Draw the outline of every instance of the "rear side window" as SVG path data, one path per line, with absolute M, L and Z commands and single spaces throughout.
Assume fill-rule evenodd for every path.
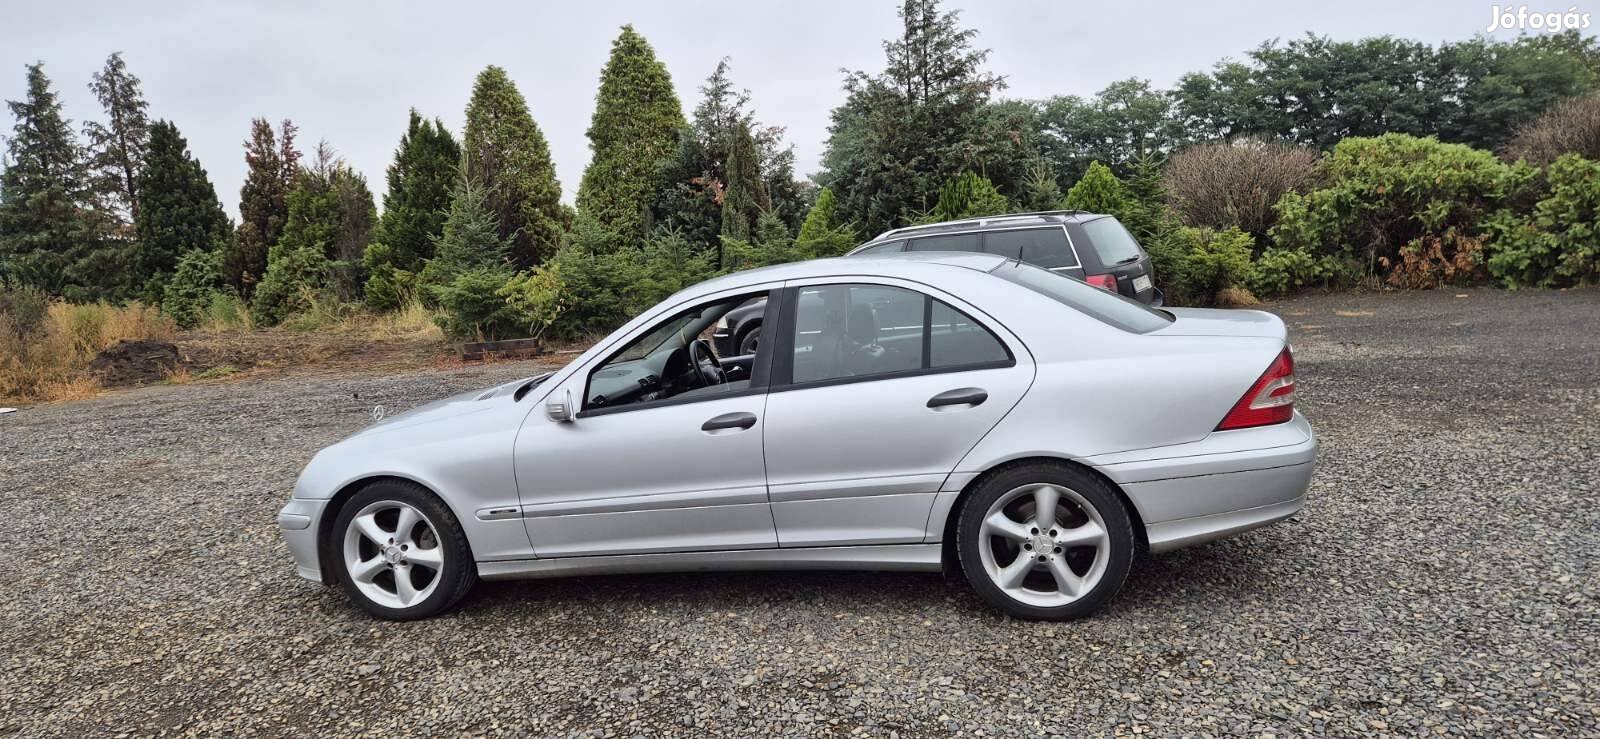
M 860 283 L 801 287 L 795 297 L 793 351 L 789 382 L 800 384 L 895 375 L 922 370 L 990 367 L 1014 362 L 1011 356 L 996 335 L 961 311 L 917 291 L 896 287 Z
M 980 251 L 980 234 L 973 233 L 965 234 L 938 235 L 912 239 L 910 251 L 945 251 L 976 252 Z
M 1082 226 L 1102 265 L 1108 268 L 1127 262 L 1134 261 L 1142 256 L 1142 251 L 1137 242 L 1122 225 L 1114 217 L 1106 217 L 1084 222 Z
M 929 329 L 930 368 L 956 367 L 970 365 L 983 365 L 1004 362 L 1010 359 L 1005 347 L 995 335 L 962 312 L 938 300 L 933 300 L 931 304 Z
M 1166 314 L 1124 297 L 1089 285 L 1079 280 L 1023 263 L 1006 262 L 992 270 L 992 274 L 1043 295 L 1111 326 L 1134 333 L 1147 333 L 1166 327 L 1173 319 Z
M 856 256 L 870 254 L 878 254 L 898 252 L 902 250 L 905 244 L 905 240 L 897 240 L 867 247 L 855 253 Z
M 995 231 L 984 234 L 984 251 L 993 254 L 1034 264 L 1049 269 L 1076 267 L 1078 262 L 1064 231 L 1060 227 Z

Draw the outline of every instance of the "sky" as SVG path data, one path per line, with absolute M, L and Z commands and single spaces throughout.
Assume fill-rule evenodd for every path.
M 882 40 L 898 33 L 897 4 L 886 0 L 808 0 L 804 2 L 409 2 L 171 2 L 166 0 L 41 2 L 0 0 L 0 99 L 19 100 L 26 90 L 24 65 L 41 60 L 75 128 L 103 113 L 86 86 L 110 52 L 121 51 L 130 71 L 141 79 L 151 117 L 170 119 L 186 137 L 233 217 L 245 172 L 242 148 L 252 117 L 295 120 L 304 152 L 323 139 L 368 179 L 381 207 L 384 175 L 412 108 L 441 119 L 459 136 L 474 77 L 486 64 L 502 65 L 519 87 L 549 143 L 566 201 L 571 202 L 590 154 L 586 136 L 599 76 L 621 24 L 633 23 L 668 67 L 687 116 L 699 98 L 698 88 L 723 56 L 730 59 L 732 80 L 749 91 L 761 122 L 786 127 L 802 176 L 817 171 L 831 111 L 843 99 L 841 69 L 882 70 Z M 1341 40 L 1386 34 L 1436 43 L 1485 33 L 1493 4 L 1455 0 L 1310 2 L 1241 0 L 1217 10 L 1189 0 L 1085 3 L 1072 0 L 1000 0 L 993 2 L 947 2 L 978 35 L 977 45 L 992 50 L 988 69 L 1007 78 L 1006 97 L 1036 99 L 1058 94 L 1090 95 L 1116 80 L 1139 76 L 1167 88 L 1185 72 L 1209 69 L 1219 58 L 1240 56 L 1266 39 L 1298 37 L 1309 30 Z M 9 134 L 14 121 L 0 110 L 0 135 Z M 1531 10 L 1565 12 L 1571 1 L 1559 6 L 1529 6 Z

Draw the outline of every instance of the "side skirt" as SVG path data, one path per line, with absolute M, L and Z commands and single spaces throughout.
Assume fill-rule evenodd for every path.
M 625 555 L 607 555 L 486 562 L 477 562 L 479 577 L 486 580 L 549 578 L 585 575 L 666 572 L 761 570 L 857 570 L 938 572 L 941 568 L 941 545 L 935 544 L 882 545 L 743 550 Z

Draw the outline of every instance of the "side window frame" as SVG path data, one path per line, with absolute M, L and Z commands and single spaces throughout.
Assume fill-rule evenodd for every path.
M 769 393 L 913 377 L 1015 367 L 1017 363 L 1017 352 L 1006 337 L 1011 336 L 1009 331 L 996 331 L 989 323 L 947 300 L 936 298 L 919 286 L 877 281 L 870 278 L 855 278 L 785 286 L 780 293 L 782 297 L 777 318 L 775 340 L 767 343 L 775 348 L 771 358 Z M 922 317 L 923 323 L 921 368 L 861 376 L 850 376 L 796 383 L 793 379 L 794 335 L 800 291 L 806 288 L 837 285 L 903 288 L 919 294 L 923 299 Z M 966 317 L 993 337 L 1007 354 L 1005 360 L 931 368 L 932 312 L 935 300 Z
M 574 418 L 580 419 L 720 399 L 744 397 L 768 392 L 776 351 L 758 352 L 752 365 L 750 383 L 746 389 L 726 393 L 697 395 L 690 397 L 677 396 L 670 398 L 598 408 L 589 408 L 590 389 L 595 373 L 602 371 L 620 354 L 631 347 L 632 342 L 648 334 L 665 323 L 706 306 L 732 300 L 741 300 L 734 307 L 765 294 L 767 302 L 762 319 L 763 325 L 773 325 L 779 318 L 783 288 L 775 287 L 744 294 L 727 295 L 698 302 L 665 315 L 634 332 L 601 359 L 581 371 L 581 408 Z

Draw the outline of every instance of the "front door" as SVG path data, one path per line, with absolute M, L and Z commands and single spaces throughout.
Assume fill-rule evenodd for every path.
M 554 422 L 538 411 L 530 415 L 516 445 L 515 464 L 524 521 L 537 557 L 552 557 L 765 548 L 778 545 L 766 493 L 762 443 L 766 374 L 764 363 L 758 361 L 734 373 L 719 367 L 707 337 L 720 316 L 753 296 L 744 295 L 696 305 L 635 333 L 619 350 L 568 378 L 551 397 L 573 397 L 581 409 L 574 421 Z
M 769 491 L 780 547 L 913 543 L 923 541 L 929 511 L 944 480 L 969 450 L 1020 400 L 1034 378 L 1031 357 L 1009 333 L 985 325 L 970 307 L 957 308 L 954 297 L 935 298 L 908 285 L 839 283 L 797 286 L 784 299 L 781 340 L 769 336 L 763 347 L 786 359 L 775 362 L 765 417 L 765 445 Z

